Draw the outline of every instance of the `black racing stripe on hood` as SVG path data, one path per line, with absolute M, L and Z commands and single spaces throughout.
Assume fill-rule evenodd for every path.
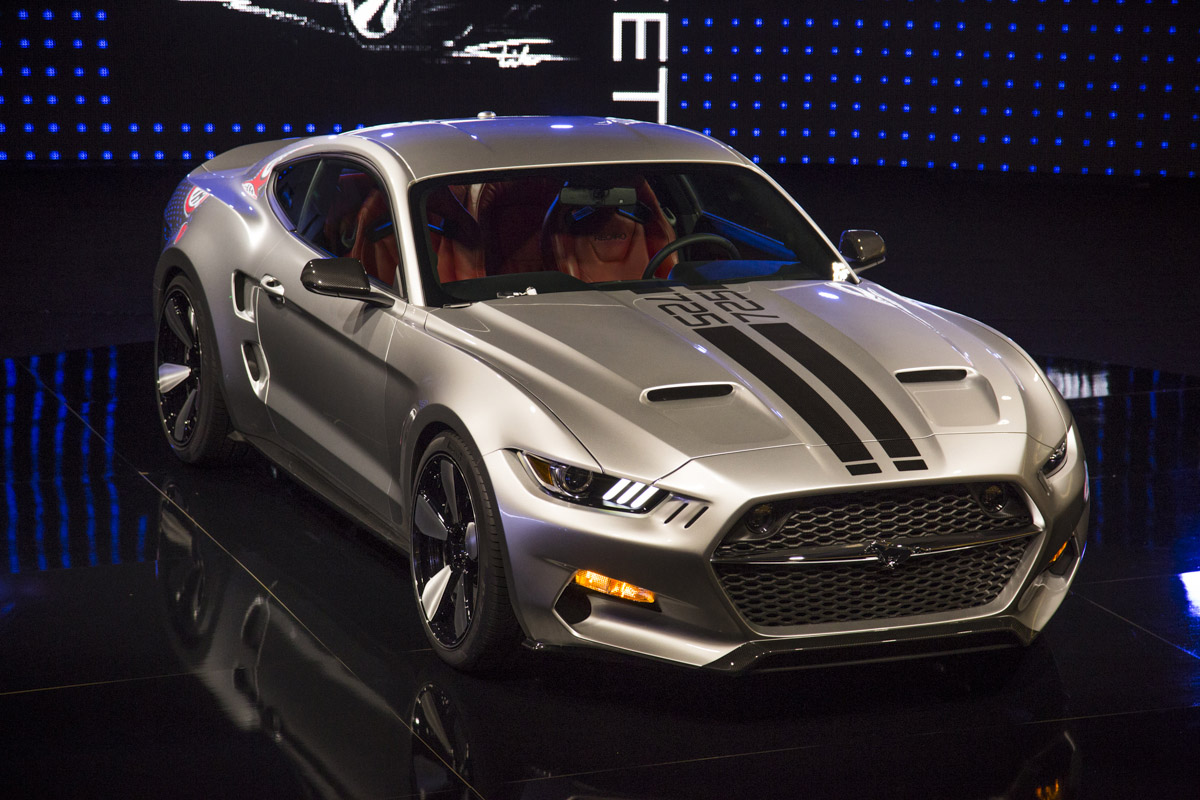
M 751 372 L 790 406 L 832 450 L 842 462 L 869 461 L 872 457 L 862 441 L 829 403 L 789 367 L 739 329 L 731 326 L 719 326 L 699 329 L 697 333 Z
M 884 403 L 861 378 L 842 362 L 795 327 L 785 323 L 764 323 L 750 326 L 801 364 L 840 398 L 881 443 L 891 458 L 906 458 L 919 456 L 920 452 L 900 422 Z

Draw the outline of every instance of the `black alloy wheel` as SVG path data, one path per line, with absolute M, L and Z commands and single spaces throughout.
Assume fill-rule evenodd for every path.
M 211 354 L 216 350 L 205 307 L 195 300 L 198 296 L 189 279 L 180 274 L 170 282 L 162 300 L 155 343 L 156 394 L 161 426 L 171 447 L 182 460 L 192 463 L 227 463 L 243 453 L 244 444 L 231 439 L 232 428 L 218 381 L 219 372 Z
M 448 432 L 435 439 L 424 454 L 414 487 L 411 522 L 411 559 L 416 598 L 427 637 L 443 660 L 466 672 L 494 667 L 507 657 L 510 643 L 514 643 L 519 630 L 509 604 L 500 543 L 500 529 L 479 459 L 462 439 Z
M 177 286 L 164 300 L 160 317 L 157 354 L 157 384 L 160 415 L 167 435 L 175 447 L 186 447 L 193 437 L 200 414 L 200 396 L 202 372 L 201 347 L 196 331 L 195 311 L 187 294 Z

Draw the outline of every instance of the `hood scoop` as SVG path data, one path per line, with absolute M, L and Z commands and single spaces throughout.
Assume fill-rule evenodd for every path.
M 967 370 L 962 368 L 935 368 L 931 369 L 917 369 L 894 373 L 899 383 L 908 384 L 934 383 L 945 382 L 955 382 L 964 380 L 968 374 Z
M 1000 409 L 994 389 L 984 376 L 975 371 L 962 368 L 921 368 L 896 372 L 895 376 L 921 408 L 929 420 L 941 427 L 963 427 L 994 426 L 1000 422 Z
M 646 390 L 642 395 L 647 402 L 655 403 L 723 397 L 731 394 L 735 388 L 729 383 L 703 383 L 701 384 L 687 384 L 655 387 Z

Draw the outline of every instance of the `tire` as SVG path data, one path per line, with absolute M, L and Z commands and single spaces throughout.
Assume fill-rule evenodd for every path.
M 235 462 L 245 451 L 246 445 L 229 437 L 234 431 L 225 405 L 216 358 L 216 346 L 210 318 L 200 295 L 186 276 L 178 275 L 168 285 L 161 304 L 155 341 L 156 397 L 161 428 L 174 453 L 186 463 L 215 465 Z
M 434 439 L 423 454 L 413 487 L 410 520 L 411 567 L 418 609 L 425 634 L 438 656 L 453 667 L 466 672 L 488 671 L 506 664 L 516 649 L 520 633 L 508 596 L 499 520 L 479 455 L 460 436 L 447 432 Z

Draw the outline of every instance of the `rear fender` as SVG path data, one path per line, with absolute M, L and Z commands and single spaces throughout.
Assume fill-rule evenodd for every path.
M 155 320 L 159 318 L 164 291 L 176 274 L 185 274 L 203 296 L 192 300 L 204 303 L 213 326 L 218 349 L 214 355 L 220 371 L 227 409 L 236 430 L 246 435 L 273 436 L 273 429 L 265 405 L 253 389 L 243 349 L 258 347 L 258 334 L 253 315 L 253 281 L 241 280 L 242 290 L 235 295 L 235 271 L 232 264 L 243 263 L 251 247 L 251 226 L 243 216 L 222 203 L 209 200 L 191 214 L 186 229 L 160 255 L 153 279 Z

